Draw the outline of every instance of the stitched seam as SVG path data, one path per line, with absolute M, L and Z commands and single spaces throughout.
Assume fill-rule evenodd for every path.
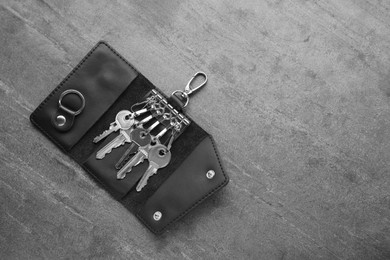
M 210 191 L 205 195 L 197 201 L 192 204 L 189 208 L 184 211 L 178 216 L 172 220 L 164 226 L 159 230 L 157 230 L 150 226 L 142 216 L 138 213 L 137 212 L 137 216 L 142 222 L 145 225 L 153 232 L 157 234 L 159 234 L 173 223 L 183 217 L 207 198 L 209 197 L 228 183 L 229 179 L 224 170 L 221 163 L 220 158 L 216 149 L 216 146 L 214 141 L 211 135 L 207 135 L 202 141 L 208 137 L 209 137 L 212 143 L 216 156 L 224 177 L 225 177 L 224 181 L 219 185 Z
M 116 55 L 130 67 L 138 74 L 140 74 L 137 69 L 136 69 L 123 57 L 114 49 L 109 45 L 105 42 L 103 41 L 98 42 L 107 46 L 105 47 L 107 47 Z

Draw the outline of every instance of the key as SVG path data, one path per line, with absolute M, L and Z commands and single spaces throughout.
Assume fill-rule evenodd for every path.
M 100 141 L 112 133 L 117 131 L 123 127 L 123 129 L 129 128 L 134 124 L 134 120 L 135 119 L 131 118 L 132 113 L 127 110 L 123 110 L 118 112 L 116 116 L 115 121 L 111 123 L 108 129 L 98 136 L 94 138 L 93 142 L 96 143 Z
M 97 152 L 96 157 L 96 159 L 103 159 L 105 156 L 106 155 L 112 151 L 112 149 L 117 148 L 123 145 L 126 141 L 130 141 L 128 136 L 126 132 L 123 131 L 129 131 L 127 130 L 120 130 L 120 131 L 119 135 L 112 140 Z
M 118 112 L 116 116 L 115 121 L 111 123 L 108 129 L 106 130 L 101 134 L 93 139 L 93 142 L 96 143 L 100 141 L 112 133 L 117 131 L 121 129 L 127 129 L 131 128 L 134 124 L 135 123 L 134 116 L 135 113 L 133 113 L 127 110 L 123 110 Z
M 125 178 L 126 174 L 131 171 L 132 168 L 142 162 L 143 162 L 144 158 L 147 158 L 148 153 L 147 150 L 152 139 L 150 134 L 145 130 L 140 128 L 137 128 L 132 131 L 130 135 L 132 142 L 139 146 L 138 148 L 138 152 L 120 169 L 117 173 L 117 179 L 121 179 Z
M 130 156 L 134 150 L 134 148 L 136 145 L 133 141 L 132 143 L 128 149 L 125 152 L 122 156 L 118 161 L 115 166 L 116 169 L 118 170 L 122 168 L 125 162 L 126 163 L 128 161 Z M 157 121 L 151 125 L 146 131 L 149 133 L 159 124 L 159 121 Z M 141 126 L 143 125 L 142 123 Z
M 165 146 L 161 144 L 156 144 L 155 146 L 151 147 L 148 153 L 148 158 L 149 164 L 148 168 L 142 177 L 138 184 L 136 188 L 137 192 L 139 192 L 147 185 L 148 179 L 152 176 L 157 173 L 158 169 L 160 169 L 166 167 L 169 163 L 171 159 L 171 153 L 166 146 Z

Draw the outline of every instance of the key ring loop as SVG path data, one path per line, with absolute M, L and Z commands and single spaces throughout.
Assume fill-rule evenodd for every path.
M 81 113 L 83 110 L 85 106 L 85 99 L 83 95 L 78 91 L 73 89 L 69 89 L 63 92 L 62 93 L 59 98 L 59 107 L 70 114 L 74 116 L 75 116 Z M 82 103 L 81 108 L 76 111 L 74 111 L 64 106 L 62 103 L 63 98 L 69 94 L 76 94 L 81 99 Z
M 170 113 L 164 113 L 162 117 L 164 120 L 171 120 L 172 118 L 172 114 Z
M 182 106 L 185 107 L 188 105 L 189 101 L 189 97 L 187 93 L 181 90 L 175 90 L 172 94 L 173 97 L 176 93 L 180 93 L 183 98 L 185 98 L 186 101 L 184 105 Z

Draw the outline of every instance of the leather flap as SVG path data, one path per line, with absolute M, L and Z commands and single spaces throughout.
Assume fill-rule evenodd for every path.
M 191 210 L 205 199 L 227 184 L 229 180 L 227 175 L 224 173 L 215 145 L 211 136 L 207 136 L 193 151 L 176 170 L 140 208 L 137 215 L 144 224 L 154 233 L 160 233 L 171 223 L 176 221 L 185 215 Z M 206 176 L 209 171 L 209 178 Z M 214 176 L 210 178 L 214 171 Z M 159 214 L 161 217 L 159 220 Z
M 40 105 L 32 114 L 30 118 L 33 123 L 37 127 L 55 142 L 58 146 L 67 151 L 72 148 L 91 127 L 107 110 L 137 76 L 138 72 L 107 44 L 103 42 L 99 42 L 74 69 L 45 100 Z M 74 118 L 71 128 L 64 131 L 60 131 L 53 126 L 53 117 L 58 113 L 60 96 L 65 90 L 73 89 L 80 92 L 85 97 L 85 107 L 81 113 Z M 70 96 L 63 99 L 68 107 L 72 108 L 74 102 L 65 100 Z

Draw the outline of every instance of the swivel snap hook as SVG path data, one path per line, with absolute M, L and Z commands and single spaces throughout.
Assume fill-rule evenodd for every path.
M 190 79 L 185 87 L 184 91 L 180 90 L 177 90 L 172 93 L 172 95 L 179 94 L 181 95 L 184 100 L 185 98 L 185 102 L 183 106 L 184 107 L 186 107 L 188 105 L 189 101 L 189 95 L 203 87 L 207 82 L 208 79 L 206 74 L 204 72 L 198 71 L 200 72 L 196 72 L 194 76 Z M 199 85 L 198 86 L 194 87 L 191 86 L 192 82 L 198 77 L 204 77 L 204 81 Z

